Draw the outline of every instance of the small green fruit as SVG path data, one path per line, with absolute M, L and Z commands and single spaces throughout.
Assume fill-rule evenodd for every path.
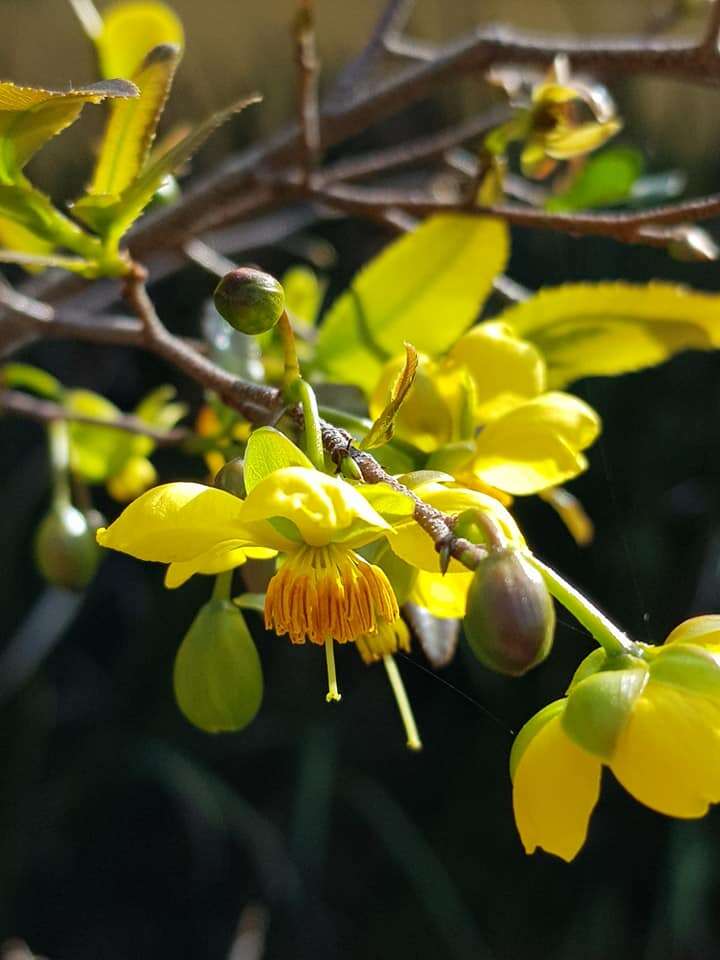
M 500 673 L 512 676 L 520 676 L 546 659 L 552 647 L 555 621 L 553 602 L 542 577 L 520 552 L 510 549 L 492 552 L 477 567 L 468 594 L 464 626 L 467 639 L 475 655 L 484 665 Z
M 263 684 L 262 669 L 257 651 L 241 613 L 230 601 L 210 600 L 199 611 L 177 653 L 174 669 L 174 685 L 176 700 L 184 716 L 196 726 L 210 733 L 237 731 L 248 725 L 258 712 L 262 700 Z
M 95 531 L 85 515 L 72 505 L 54 505 L 41 522 L 36 532 L 34 547 L 37 567 L 46 581 L 57 586 L 74 590 L 82 590 L 92 579 L 99 563 L 99 548 L 95 539 Z
M 225 275 L 218 285 L 214 293 L 214 302 L 218 311 L 229 324 L 242 333 L 254 335 L 266 332 L 274 327 L 285 310 L 285 297 L 283 287 L 275 278 L 268 274 L 252 268 L 241 267 Z

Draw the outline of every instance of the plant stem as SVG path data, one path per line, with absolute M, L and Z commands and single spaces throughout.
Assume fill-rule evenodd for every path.
M 303 411 L 304 433 L 304 445 L 307 456 L 318 470 L 325 471 L 325 462 L 320 419 L 315 393 L 309 383 L 302 379 L 297 379 L 295 386 Z
M 389 681 L 395 697 L 400 715 L 405 729 L 407 740 L 407 746 L 410 750 L 417 751 L 422 750 L 422 744 L 408 697 L 396 663 L 392 655 L 384 655 L 383 661 Z
M 284 310 L 277 324 L 277 328 L 282 345 L 284 358 L 283 390 L 286 391 L 300 378 L 301 374 L 296 348 L 295 339 L 292 325 L 287 312 Z
M 212 597 L 212 601 L 231 601 L 232 583 L 234 569 L 222 572 L 216 576 L 213 588 Z
M 66 421 L 58 419 L 48 423 L 47 430 L 53 493 L 53 501 L 56 506 L 65 507 L 72 505 L 69 478 L 69 457 L 70 453 L 68 425 Z
M 550 592 L 591 634 L 609 655 L 635 654 L 635 646 L 629 637 L 609 619 L 589 600 L 554 570 L 529 552 L 526 557 L 542 576 Z

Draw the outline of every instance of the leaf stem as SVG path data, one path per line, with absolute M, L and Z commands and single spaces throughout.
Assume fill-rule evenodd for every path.
M 68 426 L 66 421 L 58 419 L 49 422 L 47 428 L 49 454 L 53 492 L 53 499 L 54 505 L 65 508 L 71 505 L 71 494 L 69 478 L 70 447 Z
M 232 569 L 218 574 L 215 579 L 211 599 L 214 601 L 230 601 L 232 590 L 232 583 L 234 570 Z
M 633 654 L 636 650 L 635 645 L 629 637 L 597 608 L 593 603 L 553 569 L 528 552 L 527 559 L 542 576 L 550 592 L 591 634 L 609 655 Z
M 284 361 L 284 371 L 282 385 L 285 392 L 300 378 L 301 374 L 297 353 L 293 329 L 287 311 L 283 312 L 277 324 L 277 328 L 283 349 Z
M 304 444 L 306 454 L 316 468 L 321 471 L 325 471 L 325 462 L 320 419 L 316 397 L 314 391 L 308 382 L 299 378 L 294 385 L 303 411 L 304 433 Z

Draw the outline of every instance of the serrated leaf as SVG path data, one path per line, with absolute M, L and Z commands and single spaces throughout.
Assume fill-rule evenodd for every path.
M 119 197 L 108 195 L 85 196 L 73 206 L 73 212 L 82 220 L 107 237 L 119 239 L 140 215 L 151 200 L 166 176 L 179 168 L 200 148 L 212 133 L 232 116 L 246 107 L 260 101 L 260 95 L 252 94 L 211 116 L 164 154 L 147 164 L 140 174 Z
M 161 44 L 150 51 L 138 71 L 133 74 L 133 81 L 140 91 L 140 97 L 113 105 L 101 145 L 100 151 L 88 192 L 92 194 L 119 195 L 133 181 L 147 160 L 159 120 L 165 105 L 181 55 L 180 47 L 170 44 Z
M 4 248 L 9 251 L 31 254 L 37 256 L 46 257 L 52 253 L 54 245 L 21 225 L 6 217 L 0 216 L 0 248 Z M 35 273 L 43 269 L 42 265 L 22 264 L 28 272 Z
M 621 283 L 571 284 L 542 290 L 528 300 L 509 309 L 497 319 L 508 324 L 517 335 L 534 343 L 547 361 L 549 386 L 557 389 L 585 376 L 616 375 L 659 364 L 681 351 L 690 349 L 711 350 L 720 347 L 720 295 L 698 292 L 672 284 L 656 282 L 644 286 Z
M 335 301 L 320 328 L 317 355 L 319 365 L 331 377 L 371 390 L 385 361 L 402 351 L 404 340 L 411 340 L 419 352 L 433 356 L 446 351 L 473 322 L 490 290 L 494 278 L 505 267 L 509 247 L 507 226 L 500 221 L 460 214 L 434 216 L 389 246 L 355 277 L 350 288 Z
M 101 32 L 95 39 L 97 47 L 101 72 L 104 77 L 132 77 L 154 47 L 164 44 L 172 44 L 182 48 L 184 44 L 184 31 L 181 21 L 170 7 L 154 0 L 144 0 L 127 2 L 123 1 L 112 5 L 103 11 Z
M 137 88 L 128 80 L 109 80 L 79 88 L 72 88 L 65 91 L 19 86 L 11 82 L 0 82 L 0 183 L 14 183 L 19 177 L 22 169 L 32 156 L 47 142 L 75 121 L 86 103 L 98 103 L 109 98 L 132 98 L 138 95 Z
M 616 147 L 589 158 L 569 188 L 562 193 L 549 198 L 545 205 L 546 209 L 551 212 L 565 212 L 611 206 L 626 202 L 630 197 L 634 184 L 643 172 L 644 164 L 642 155 L 635 149 L 624 147 Z
M 384 445 L 392 439 L 394 432 L 394 421 L 413 384 L 418 366 L 418 357 L 417 352 L 411 344 L 405 343 L 406 356 L 403 367 L 393 383 L 388 401 L 383 409 L 374 422 L 370 430 L 360 443 L 360 449 L 368 450 Z
M 54 377 L 46 371 L 32 365 L 23 363 L 10 363 L 3 366 L 0 370 L 0 383 L 5 388 L 26 390 L 45 398 L 57 401 L 61 398 L 63 391 L 62 384 Z
M 97 278 L 101 272 L 95 262 L 79 257 L 71 257 L 53 254 L 43 255 L 0 249 L 0 263 L 16 264 L 32 272 L 52 267 L 75 273 L 88 279 Z
M 279 431 L 272 427 L 261 427 L 251 433 L 246 449 L 244 465 L 244 477 L 245 487 L 248 494 L 268 475 L 280 469 L 297 466 L 313 469 L 312 463 L 307 457 L 292 441 Z

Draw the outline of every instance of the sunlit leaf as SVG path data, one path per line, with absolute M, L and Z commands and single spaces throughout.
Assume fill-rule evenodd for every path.
M 164 44 L 154 48 L 148 55 L 140 68 L 133 76 L 133 81 L 141 92 L 139 98 L 120 102 L 113 105 L 88 193 L 93 194 L 119 195 L 135 178 L 146 162 L 155 134 L 157 125 L 164 107 L 181 54 L 180 47 Z
M 659 364 L 680 351 L 689 349 L 710 350 L 720 346 L 720 295 L 692 291 L 680 286 L 657 282 L 644 286 L 621 283 L 571 284 L 543 290 L 526 301 L 510 308 L 499 319 L 506 323 L 520 336 L 535 344 L 548 364 L 549 385 L 556 389 L 585 376 L 620 374 Z
M 281 281 L 285 294 L 286 309 L 293 320 L 298 320 L 308 326 L 313 326 L 317 319 L 325 290 L 325 284 L 320 282 L 316 274 L 312 269 L 302 266 L 293 266 L 282 277 Z
M 435 216 L 390 245 L 355 277 L 350 288 L 336 300 L 321 326 L 318 341 L 318 363 L 329 376 L 372 391 L 384 361 L 402 351 L 405 339 L 411 341 L 419 352 L 434 356 L 448 349 L 476 318 L 496 276 L 504 268 L 508 254 L 508 234 L 506 226 L 500 221 L 460 214 Z
M 606 150 L 588 160 L 570 186 L 563 193 L 550 197 L 545 204 L 546 209 L 552 212 L 562 212 L 610 206 L 625 202 L 630 198 L 634 184 L 642 173 L 644 165 L 642 155 L 636 150 L 624 146 Z
M 238 101 L 229 107 L 214 114 L 196 128 L 168 151 L 145 166 L 140 174 L 119 197 L 98 194 L 81 198 L 73 207 L 73 211 L 81 220 L 109 238 L 120 238 L 143 211 L 167 175 L 182 166 L 203 144 L 214 131 L 236 113 L 261 99 L 258 95 L 252 94 Z
M 297 466 L 312 469 L 312 463 L 292 441 L 273 427 L 261 427 L 251 434 L 247 445 L 244 468 L 244 476 L 245 488 L 249 494 L 259 482 L 271 473 L 283 468 Z
M 138 438 L 130 433 L 114 428 L 76 422 L 69 422 L 71 469 L 89 483 L 101 483 L 120 471 L 122 467 L 135 452 L 135 443 Z M 104 397 L 91 391 L 79 389 L 67 392 L 64 406 L 73 413 L 113 422 L 120 414 L 118 408 Z
M 20 224 L 6 217 L 0 216 L 0 249 L 46 257 L 51 254 L 54 248 L 54 244 L 36 234 Z M 23 264 L 23 266 L 30 272 L 34 273 L 45 268 L 40 265 Z
M 418 356 L 414 347 L 410 343 L 405 344 L 406 355 L 404 365 L 393 383 L 387 403 L 375 420 L 370 430 L 360 443 L 361 449 L 369 450 L 383 445 L 391 440 L 394 433 L 394 425 L 396 417 L 413 384 L 418 365 Z
M 0 82 L 0 183 L 12 183 L 17 180 L 23 167 L 43 145 L 75 121 L 86 103 L 99 103 L 108 98 L 130 98 L 138 96 L 137 88 L 131 83 L 123 80 L 106 80 L 86 87 L 61 91 L 30 87 L 19 86 L 11 82 Z
M 184 44 L 184 33 L 181 21 L 170 7 L 155 0 L 131 0 L 131 2 L 117 2 L 103 11 L 103 30 L 96 39 L 101 71 L 104 77 L 123 77 L 132 78 L 151 50 L 159 45 L 170 44 L 183 48 Z

